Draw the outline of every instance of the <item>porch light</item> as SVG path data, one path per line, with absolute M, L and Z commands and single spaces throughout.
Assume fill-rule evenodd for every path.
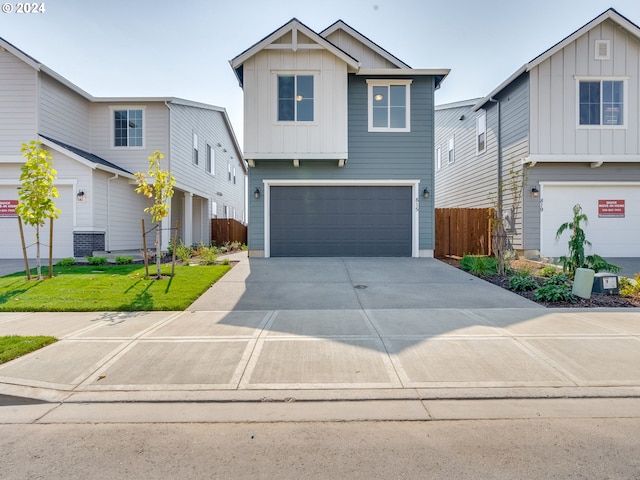
M 260 190 L 257 186 L 256 189 L 254 191 L 254 197 L 255 199 L 259 199 L 261 194 Z
M 424 188 L 423 192 L 423 196 L 426 200 L 427 199 L 430 197 L 430 193 L 428 189 L 429 188 Z
M 83 190 L 79 190 L 76 196 L 78 202 L 84 202 L 85 198 L 85 193 Z
M 531 197 L 539 197 L 539 191 L 536 186 L 532 187 L 532 188 L 530 193 Z

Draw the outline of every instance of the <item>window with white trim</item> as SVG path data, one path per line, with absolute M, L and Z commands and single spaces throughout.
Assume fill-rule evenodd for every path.
M 410 88 L 412 80 L 371 80 L 367 80 L 368 88 L 368 131 L 373 132 L 406 132 L 410 131 Z
M 451 137 L 448 142 L 448 157 L 447 155 L 448 164 L 452 164 L 455 160 L 455 156 L 454 147 L 455 146 L 454 137 Z
M 278 121 L 305 122 L 314 122 L 314 75 L 278 75 Z
M 236 167 L 233 167 L 233 184 L 236 184 Z
M 578 82 L 578 125 L 581 127 L 598 126 L 607 127 L 618 127 L 625 126 L 625 99 L 626 81 L 621 79 L 580 79 Z
M 441 147 L 437 147 L 436 154 L 436 169 L 439 170 L 442 168 L 442 164 Z
M 228 181 L 231 181 L 232 180 L 231 171 L 231 165 L 232 164 L 228 163 Z
M 477 153 L 483 153 L 486 149 L 486 112 L 483 111 L 476 119 L 476 143 Z
M 206 168 L 206 171 L 212 175 L 215 175 L 215 151 L 211 145 L 207 144 Z
M 113 145 L 116 147 L 143 147 L 143 109 L 113 109 L 114 129 L 114 141 Z
M 197 165 L 199 164 L 198 149 L 198 138 L 197 134 L 193 131 L 193 150 L 192 159 L 194 164 Z

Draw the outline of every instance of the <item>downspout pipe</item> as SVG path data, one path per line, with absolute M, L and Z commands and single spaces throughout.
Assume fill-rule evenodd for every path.
M 503 161 L 502 150 L 501 127 L 501 102 L 493 97 L 489 97 L 489 102 L 496 104 L 497 114 L 497 180 L 497 205 L 499 218 L 502 218 L 503 210 L 503 190 L 502 186 L 503 174 Z

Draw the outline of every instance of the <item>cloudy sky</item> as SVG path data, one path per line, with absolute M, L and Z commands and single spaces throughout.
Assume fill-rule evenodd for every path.
M 635 23 L 640 25 L 640 0 L 490 0 L 486 2 L 475 0 L 295 0 L 44 0 L 44 13 L 16 14 L 18 2 L 1 0 L 3 11 L 11 9 L 12 13 L 0 13 L 0 36 L 94 96 L 173 96 L 226 107 L 238 137 L 242 141 L 242 94 L 228 61 L 294 17 L 318 33 L 339 18 L 414 68 L 451 68 L 451 73 L 435 96 L 437 103 L 447 103 L 485 95 L 525 63 L 611 7 Z

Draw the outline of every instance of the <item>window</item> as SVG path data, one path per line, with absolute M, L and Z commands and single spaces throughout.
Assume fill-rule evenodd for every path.
M 373 131 L 406 132 L 410 131 L 410 90 L 411 80 L 367 80 L 368 86 L 368 121 L 369 131 Z
M 143 147 L 143 111 L 140 109 L 132 109 L 130 110 L 114 110 L 114 147 Z
M 215 176 L 215 151 L 211 145 L 207 144 L 206 168 L 206 171 L 211 174 Z
M 441 169 L 442 165 L 441 147 L 438 147 L 436 151 L 436 169 L 439 170 Z
M 230 181 L 232 180 L 231 173 L 231 166 L 229 162 L 228 167 L 228 180 Z
M 211 213 L 210 211 L 211 218 L 216 218 L 218 217 L 217 210 L 217 204 L 215 201 L 211 201 Z
M 286 121 L 309 122 L 314 121 L 314 79 L 313 75 L 280 75 L 278 78 L 278 121 Z
M 486 149 L 486 112 L 482 112 L 481 115 L 476 118 L 476 141 L 477 153 L 483 153 Z
M 449 164 L 454 163 L 455 158 L 454 151 L 454 137 L 453 137 L 449 139 L 448 144 L 448 162 Z
M 193 162 L 196 166 L 197 165 L 199 164 L 198 151 L 198 137 L 196 133 L 194 131 L 193 136 Z
M 622 126 L 625 124 L 624 119 L 624 102 L 625 80 L 579 80 L 578 97 L 579 110 L 578 115 L 578 122 L 580 126 Z
M 223 205 L 223 218 L 229 218 L 229 209 L 227 205 Z
M 233 184 L 236 184 L 236 169 L 234 166 L 233 171 Z

